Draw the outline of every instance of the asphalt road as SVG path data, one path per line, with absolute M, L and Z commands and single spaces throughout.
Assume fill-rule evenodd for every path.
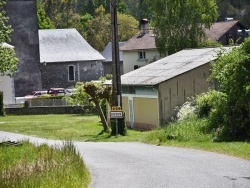
M 95 143 L 91 142 L 75 142 L 75 146 L 81 154 L 91 174 L 92 180 L 91 188 L 250 188 L 250 161 L 224 155 L 196 150 L 171 147 L 166 147 L 143 144 L 140 143 L 102 142 Z M 0 141 L 12 140 L 13 141 L 28 139 L 32 142 L 38 144 L 46 142 L 51 145 L 62 143 L 60 141 L 56 141 L 43 139 L 27 136 L 12 133 L 0 132 Z

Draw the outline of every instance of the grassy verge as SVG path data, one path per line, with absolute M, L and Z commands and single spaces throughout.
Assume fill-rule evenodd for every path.
M 3 146 L 0 147 L 0 187 L 17 187 L 21 188 L 32 187 L 50 187 L 59 188 L 63 187 L 72 188 L 79 187 L 83 188 L 87 188 L 90 182 L 90 175 L 79 153 L 75 149 L 71 142 L 65 142 L 64 146 L 60 147 L 50 147 L 46 144 L 39 146 L 35 146 L 28 142 L 29 141 L 24 141 L 22 145 L 14 147 L 14 146 L 9 147 Z
M 216 137 L 218 133 L 212 130 L 207 129 L 207 119 L 193 119 L 172 123 L 163 128 L 156 130 L 151 131 L 144 139 L 144 142 L 152 144 L 170 146 L 190 148 L 214 152 L 228 155 L 250 160 L 250 142 L 216 142 Z
M 206 120 L 195 121 L 188 121 L 171 124 L 164 128 L 146 132 L 144 132 L 133 130 L 127 130 L 128 136 L 123 136 L 111 137 L 106 133 L 99 134 L 102 132 L 102 126 L 99 117 L 95 116 L 69 115 L 33 115 L 31 116 L 6 116 L 0 118 L 0 130 L 19 133 L 52 139 L 60 139 L 76 141 L 108 141 L 121 142 L 125 141 L 130 142 L 136 141 L 137 142 L 142 142 L 151 144 L 172 146 L 192 148 L 210 151 L 229 155 L 239 157 L 250 160 L 250 142 L 212 142 L 216 134 L 206 129 Z

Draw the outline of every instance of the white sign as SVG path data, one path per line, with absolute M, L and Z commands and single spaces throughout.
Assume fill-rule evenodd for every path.
M 123 118 L 123 111 L 110 111 L 110 118 Z

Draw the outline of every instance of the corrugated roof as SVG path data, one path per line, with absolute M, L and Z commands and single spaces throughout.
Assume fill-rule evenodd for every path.
M 109 42 L 106 46 L 102 53 L 103 57 L 105 58 L 105 62 L 111 62 L 112 60 L 112 42 Z M 120 61 L 123 61 L 123 55 L 122 51 L 119 51 L 119 55 Z M 121 48 L 125 43 L 126 42 L 119 42 L 119 48 Z
M 81 36 L 77 30 L 72 28 L 73 29 L 53 29 L 39 30 L 39 42 L 40 58 L 40 62 L 60 62 L 81 61 L 104 60 L 104 58 L 99 52 L 89 45 L 87 41 Z
M 224 34 L 231 28 L 235 25 L 239 23 L 238 19 L 233 21 L 229 21 L 219 22 L 214 23 L 209 29 L 205 29 L 205 33 L 207 37 L 211 39 L 213 41 L 219 40 L 220 37 Z
M 166 57 L 150 64 L 130 72 L 121 76 L 121 85 L 155 85 L 170 79 L 184 73 L 196 68 L 209 62 L 216 59 L 217 51 L 221 48 L 203 48 L 199 49 L 186 49 Z
M 156 49 L 155 42 L 155 35 L 154 35 L 152 30 L 149 30 L 149 32 L 145 34 L 139 33 L 134 36 L 123 45 L 123 46 L 119 49 L 123 51 L 130 50 L 147 50 Z

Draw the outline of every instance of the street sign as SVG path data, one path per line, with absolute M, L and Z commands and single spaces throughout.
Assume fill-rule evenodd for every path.
M 116 110 L 114 111 L 110 111 L 110 118 L 123 118 L 123 111 L 121 110 Z
M 113 106 L 111 107 L 112 111 L 118 111 L 116 110 L 121 111 L 122 109 L 122 107 L 120 106 Z

